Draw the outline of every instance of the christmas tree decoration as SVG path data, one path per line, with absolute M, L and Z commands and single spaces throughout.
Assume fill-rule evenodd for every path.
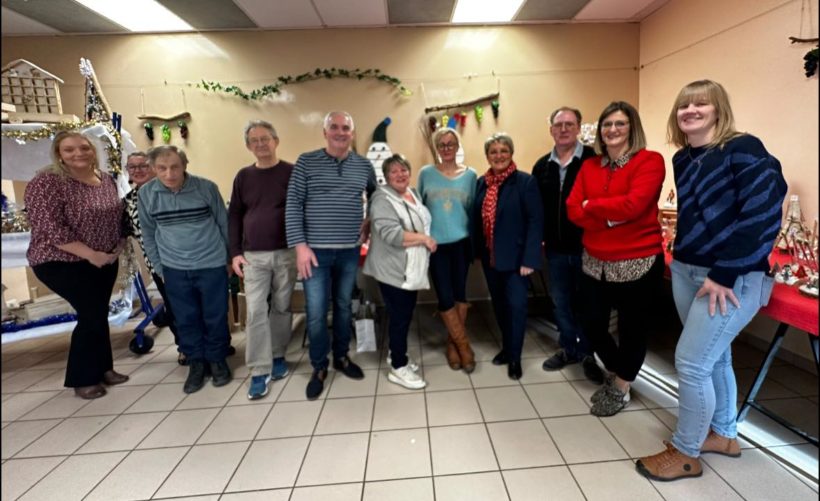
M 187 125 L 183 120 L 178 120 L 177 124 L 180 129 L 180 134 L 182 138 L 187 140 L 189 132 Z
M 441 116 L 441 127 L 448 127 L 449 119 L 450 119 L 449 115 L 445 114 Z
M 171 132 L 170 128 L 167 124 L 163 124 L 161 128 L 161 134 L 163 142 L 167 144 L 170 142 L 171 138 Z
M 79 65 L 80 72 L 85 78 L 85 119 L 102 122 L 110 120 L 111 115 L 111 110 L 98 82 L 96 75 L 90 60 L 81 57 Z
M 474 107 L 474 112 L 476 119 L 477 123 L 480 125 L 483 119 L 484 109 L 482 108 L 484 107 L 479 104 Z
M 145 130 L 146 135 L 150 141 L 154 141 L 154 132 L 153 125 L 149 122 L 147 122 L 142 125 Z
M 374 169 L 377 181 L 379 185 L 385 185 L 386 183 L 382 169 L 382 165 L 385 159 L 391 157 L 393 153 L 390 147 L 387 143 L 386 132 L 387 128 L 392 122 L 391 117 L 387 117 L 374 129 L 373 136 L 373 141 L 367 151 L 366 158 L 371 161 Z
M 496 99 L 491 102 L 492 114 L 493 112 L 493 117 L 497 119 L 499 115 L 499 110 L 500 104 L 498 100 Z

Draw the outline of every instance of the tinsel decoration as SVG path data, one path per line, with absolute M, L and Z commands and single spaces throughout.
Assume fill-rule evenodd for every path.
M 288 75 L 278 76 L 274 84 L 269 84 L 248 93 L 239 87 L 234 85 L 225 86 L 218 82 L 203 80 L 195 86 L 208 91 L 232 94 L 245 100 L 259 101 L 269 96 L 280 94 L 283 86 L 321 79 L 345 78 L 361 80 L 366 78 L 375 79 L 393 86 L 397 89 L 402 96 L 409 96 L 413 93 L 401 83 L 399 79 L 382 73 L 380 69 L 368 69 L 362 70 L 358 68 L 352 70 L 334 67 L 329 69 L 323 68 L 317 68 L 313 71 L 294 76 Z
M 146 135 L 150 141 L 154 141 L 154 131 L 153 126 L 149 121 L 142 125 L 145 130 Z
M 187 140 L 189 132 L 186 122 L 185 122 L 181 120 L 177 122 L 177 123 L 180 130 L 180 134 L 183 139 Z
M 167 144 L 170 143 L 171 137 L 171 132 L 170 128 L 167 124 L 163 124 L 161 128 L 161 135 L 163 142 Z
M 444 127 L 448 127 L 450 117 L 446 114 L 443 114 L 441 118 L 441 126 Z
M 500 104 L 498 100 L 492 100 L 491 105 L 493 117 L 497 119 L 499 115 L 499 110 Z
M 15 139 L 20 144 L 24 144 L 28 141 L 36 141 L 42 139 L 52 139 L 59 131 L 79 131 L 85 128 L 97 125 L 103 125 L 109 134 L 114 140 L 113 144 L 107 135 L 103 138 L 110 143 L 106 148 L 108 155 L 108 170 L 115 178 L 122 172 L 121 163 L 121 151 L 119 147 L 122 141 L 120 133 L 115 129 L 110 121 L 105 121 L 101 122 L 93 120 L 88 120 L 80 122 L 62 122 L 54 124 L 48 124 L 36 129 L 30 131 L 10 130 L 2 130 L 2 137 Z
M 474 108 L 474 112 L 476 119 L 477 123 L 480 125 L 483 119 L 484 110 L 482 105 L 476 105 Z
M 18 323 L 14 320 L 2 322 L 2 333 L 11 333 L 27 329 L 74 321 L 78 319 L 76 314 L 60 314 L 46 317 L 40 319 L 22 323 Z

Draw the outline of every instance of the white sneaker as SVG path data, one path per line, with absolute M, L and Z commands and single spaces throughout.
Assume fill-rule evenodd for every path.
M 412 371 L 417 373 L 419 369 L 419 365 L 408 356 L 408 361 L 407 365 Z M 389 350 L 388 353 L 386 360 L 388 366 L 392 368 L 392 360 L 391 355 Z
M 412 370 L 409 365 L 409 364 L 397 369 L 391 368 L 387 376 L 389 381 L 409 389 L 421 389 L 425 387 L 426 383 L 417 373 Z

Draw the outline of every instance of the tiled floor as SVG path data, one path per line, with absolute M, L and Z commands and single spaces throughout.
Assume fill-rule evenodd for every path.
M 634 458 L 659 451 L 675 423 L 676 399 L 639 378 L 631 405 L 619 415 L 601 419 L 588 414 L 588 399 L 595 387 L 584 380 L 577 365 L 553 374 L 540 370 L 542 360 L 555 349 L 555 333 L 545 321 L 533 317 L 525 344 L 524 377 L 519 383 L 508 379 L 504 370 L 489 363 L 499 346 L 490 307 L 484 303 L 472 309 L 469 324 L 479 362 L 473 375 L 451 371 L 445 364 L 442 326 L 428 305 L 419 306 L 410 339 L 410 355 L 421 364 L 428 388 L 411 392 L 386 381 L 384 354 L 353 355 L 366 371 L 365 380 L 355 382 L 331 371 L 323 397 L 311 403 L 303 395 L 311 369 L 301 344 L 302 318 L 288 356 L 293 371 L 287 379 L 275 382 L 266 399 L 247 401 L 248 372 L 244 365 L 244 334 L 235 335 L 234 382 L 218 389 L 210 385 L 192 396 L 181 392 L 187 368 L 179 367 L 169 331 L 159 332 L 153 352 L 139 358 L 128 351 L 129 330 L 114 334 L 115 367 L 132 379 L 95 402 L 80 400 L 62 386 L 68 334 L 20 342 L 2 346 L 2 500 L 134 500 L 167 498 L 209 500 L 471 500 L 683 500 L 706 499 L 817 500 L 817 449 L 754 411 L 740 430 L 749 436 L 740 460 L 706 455 L 703 478 L 671 483 L 650 482 L 634 472 Z M 770 406 L 817 434 L 818 376 L 779 362 L 773 369 L 761 395 Z M 662 376 L 675 377 L 672 362 L 674 335 L 655 338 L 646 364 Z M 742 344 L 736 344 L 735 365 L 743 393 L 763 354 Z M 809 476 L 796 473 L 773 457 L 775 453 L 791 464 L 808 464 Z

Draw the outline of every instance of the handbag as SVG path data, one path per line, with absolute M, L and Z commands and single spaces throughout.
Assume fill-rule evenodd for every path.
M 375 323 L 371 309 L 371 303 L 367 302 L 360 305 L 355 322 L 356 337 L 357 343 L 357 353 L 368 352 L 373 352 L 377 350 Z

